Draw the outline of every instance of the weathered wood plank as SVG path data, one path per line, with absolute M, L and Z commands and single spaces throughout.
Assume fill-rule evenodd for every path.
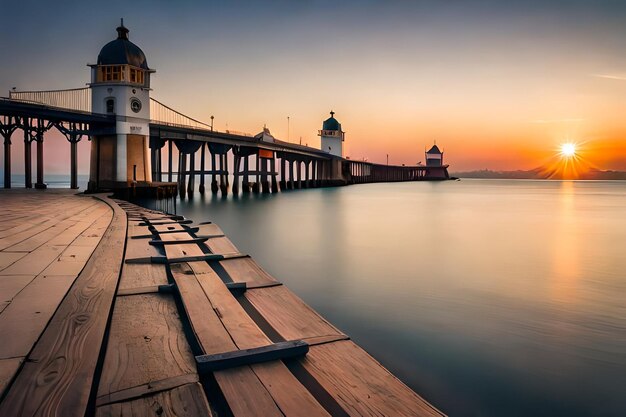
M 172 265 L 172 273 L 179 290 L 187 316 L 190 321 L 195 335 L 202 348 L 204 353 L 217 353 L 230 351 L 236 348 L 235 344 L 221 322 L 217 313 L 213 308 L 194 275 L 189 275 L 184 272 L 182 265 Z M 250 367 L 245 366 L 237 368 L 215 372 L 215 377 L 232 411 L 235 416 L 283 416 L 267 391 Z
M 50 415 L 67 416 L 84 414 L 90 393 L 97 361 L 122 263 L 123 250 L 126 232 L 126 220 L 124 211 L 113 205 L 114 216 L 98 247 L 50 322 L 0 405 L 0 415 L 15 416 Z
M 24 288 L 36 277 L 33 275 L 17 275 L 15 276 L 0 276 L 0 302 L 9 302 Z
M 177 376 L 195 373 L 195 364 L 193 355 L 185 338 L 181 322 L 173 298 L 169 295 L 161 295 L 157 293 L 116 298 L 110 329 L 110 333 L 98 393 L 98 397 L 158 380 L 163 380 Z
M 268 284 L 273 284 L 278 282 L 258 265 L 252 258 L 243 258 L 239 259 L 232 259 L 220 261 L 220 264 L 224 269 L 232 280 L 234 282 L 246 282 L 250 286 Z
M 24 359 L 23 357 L 17 357 L 19 358 L 0 359 L 0 396 L 4 392 L 8 385 L 11 380 L 17 372 Z
M 363 350 L 351 341 L 342 341 L 323 345 L 311 346 L 309 354 L 300 361 L 308 372 L 323 386 L 350 416 L 442 416 L 443 414 L 411 390 Z
M 337 335 L 343 334 L 288 289 L 284 285 L 264 288 L 250 289 L 243 295 L 273 328 L 286 340 L 304 339 L 314 337 Z
M 190 279 L 195 277 L 231 338 L 239 349 L 248 349 L 266 345 L 271 341 L 248 315 L 239 303 L 231 294 L 226 286 L 215 272 L 208 264 L 200 262 L 189 263 L 194 275 L 179 276 L 181 280 Z M 275 361 L 252 365 L 251 367 L 257 377 L 286 416 L 296 416 L 300 415 L 313 416 L 327 416 L 326 411 L 294 376 L 281 361 Z
M 213 354 L 196 356 L 196 362 L 199 374 L 203 374 L 245 365 L 249 365 L 303 356 L 308 352 L 309 347 L 307 343 L 303 341 L 286 341 L 274 343 L 270 345 L 247 349 Z
M 6 309 L 0 315 L 0 335 L 9 335 L 0 344 L 0 359 L 23 356 L 27 355 L 45 328 L 50 319 L 75 279 L 75 275 L 63 276 L 49 276 L 39 275 L 17 295 Z
M 139 398 L 130 401 L 105 405 L 97 408 L 96 417 L 158 417 L 162 416 L 183 417 L 201 417 L 205 416 L 209 417 L 213 415 L 210 410 L 202 388 L 199 383 L 188 384 L 166 391 L 162 391 L 152 395 Z
M 1 252 L 0 252 L 0 271 L 2 271 L 9 266 L 28 254 L 24 253 Z

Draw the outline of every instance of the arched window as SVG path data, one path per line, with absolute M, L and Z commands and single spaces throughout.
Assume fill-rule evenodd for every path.
M 105 101 L 106 106 L 106 112 L 107 114 L 111 114 L 115 113 L 115 100 L 112 98 L 110 98 Z

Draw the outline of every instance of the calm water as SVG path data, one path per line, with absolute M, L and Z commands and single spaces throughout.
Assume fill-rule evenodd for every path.
M 211 220 L 219 224 L 241 250 L 252 254 L 258 262 L 438 408 L 453 416 L 626 416 L 626 182 L 556 182 L 488 180 L 464 180 L 459 182 L 374 184 L 281 193 L 277 195 L 224 200 L 209 196 L 178 203 L 178 213 L 198 221 Z

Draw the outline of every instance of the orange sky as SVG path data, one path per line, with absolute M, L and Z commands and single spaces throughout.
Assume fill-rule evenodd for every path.
M 50 20 L 46 6 L 33 10 L 15 3 L 10 11 L 14 17 L 1 30 L 0 52 L 13 59 L 0 69 L 0 92 L 15 86 L 22 90 L 83 87 L 90 77 L 86 64 L 95 62 L 100 47 L 114 38 L 119 15 L 124 15 L 132 40 L 145 51 L 149 65 L 155 69 L 152 97 L 191 116 L 206 121 L 214 114 L 216 128 L 258 133 L 265 123 L 277 138 L 319 146 L 317 131 L 332 109 L 346 132 L 345 152 L 349 157 L 382 163 L 388 153 L 391 164 L 422 162 L 424 149 L 436 140 L 453 172 L 478 169 L 507 170 L 538 168 L 555 155 L 562 142 L 584 142 L 585 158 L 599 169 L 626 170 L 626 25 L 626 6 L 608 1 L 497 2 L 487 0 L 472 2 L 391 2 L 301 3 L 270 2 L 262 6 L 250 1 L 235 5 L 164 4 L 146 11 L 141 5 L 114 1 L 96 19 L 88 5 L 71 3 L 72 27 Z M 33 31 L 18 23 L 26 15 L 39 30 Z M 65 144 L 57 148 L 60 159 L 69 151 Z M 85 173 L 87 157 L 81 153 L 81 171 Z

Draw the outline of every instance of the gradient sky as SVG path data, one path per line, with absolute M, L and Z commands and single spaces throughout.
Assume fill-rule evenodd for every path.
M 316 133 L 332 108 L 346 131 L 346 155 L 382 162 L 388 152 L 391 164 L 422 162 L 424 149 L 435 141 L 444 149 L 452 171 L 489 168 L 503 170 L 536 168 L 552 157 L 562 141 L 581 142 L 584 159 L 601 169 L 626 169 L 626 2 L 597 0 L 545 1 L 305 1 L 236 2 L 148 1 L 22 1 L 2 4 L 3 23 L 0 27 L 0 96 L 13 86 L 21 90 L 77 88 L 89 81 L 88 63 L 95 63 L 100 47 L 116 37 L 115 28 L 123 16 L 132 40 L 145 51 L 150 66 L 158 71 L 153 79 L 153 97 L 186 114 L 206 121 L 214 114 L 216 128 L 258 133 L 265 123 L 279 139 L 287 140 L 287 116 L 291 117 L 289 140 L 320 146 Z M 87 171 L 87 146 L 81 144 L 81 172 Z M 52 147 L 64 161 L 70 145 Z M 14 172 L 21 172 L 18 144 L 14 161 Z M 46 161 L 54 173 L 54 161 Z

